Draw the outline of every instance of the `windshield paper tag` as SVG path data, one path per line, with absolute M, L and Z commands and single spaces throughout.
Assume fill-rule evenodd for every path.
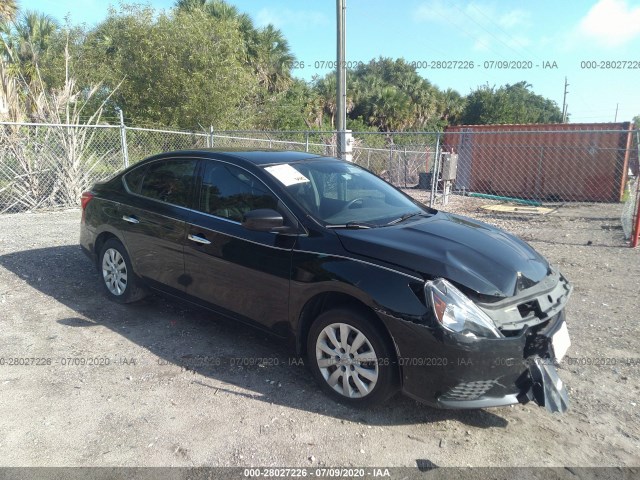
M 311 181 L 299 172 L 289 164 L 281 164 L 264 168 L 267 171 L 283 184 L 286 186 L 288 186 L 300 183 L 305 183 Z

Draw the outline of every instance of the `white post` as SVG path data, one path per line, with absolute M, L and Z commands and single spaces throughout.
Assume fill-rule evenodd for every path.
M 120 109 L 118 109 L 119 112 L 120 122 L 121 146 L 123 155 L 123 160 L 124 168 L 128 168 L 129 164 L 128 150 L 126 138 L 126 127 L 124 123 L 123 111 Z

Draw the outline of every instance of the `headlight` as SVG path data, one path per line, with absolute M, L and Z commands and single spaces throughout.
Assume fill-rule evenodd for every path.
M 446 329 L 453 332 L 464 334 L 471 334 L 482 337 L 495 338 L 503 337 L 490 317 L 458 289 L 445 279 L 440 278 L 433 281 L 428 281 L 425 285 L 425 291 L 428 299 L 431 303 L 436 319 Z

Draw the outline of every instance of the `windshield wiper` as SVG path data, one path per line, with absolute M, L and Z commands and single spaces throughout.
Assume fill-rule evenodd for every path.
M 339 229 L 343 228 L 350 229 L 366 229 L 375 228 L 379 226 L 374 224 L 364 222 L 352 221 L 345 224 L 326 225 L 326 228 L 335 229 Z
M 398 218 L 395 219 L 387 223 L 386 225 L 394 225 L 396 224 L 404 221 L 415 216 L 423 215 L 426 212 L 419 211 L 417 212 L 413 212 L 407 213 Z

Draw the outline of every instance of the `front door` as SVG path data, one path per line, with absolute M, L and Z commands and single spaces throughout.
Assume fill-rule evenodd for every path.
M 247 170 L 221 161 L 208 160 L 204 162 L 202 179 L 195 210 L 187 227 L 187 241 L 185 245 L 185 271 L 188 282 L 186 294 L 214 306 L 223 313 L 230 313 L 275 330 L 288 324 L 289 287 L 292 251 L 296 237 L 280 235 L 275 233 L 250 231 L 241 226 L 242 216 L 248 211 L 261 208 L 282 210 L 279 200 L 263 183 Z

